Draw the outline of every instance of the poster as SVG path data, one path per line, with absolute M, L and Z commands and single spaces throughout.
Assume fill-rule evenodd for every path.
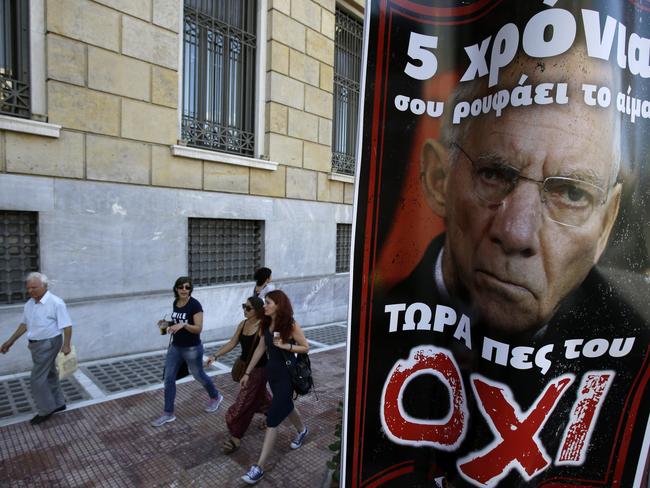
M 648 175 L 650 104 L 650 1 L 485 0 L 373 0 L 367 3 L 363 121 L 357 189 L 351 314 L 343 446 L 343 482 L 345 487 L 495 487 L 648 486 L 650 380 L 648 331 L 650 324 L 650 216 Z

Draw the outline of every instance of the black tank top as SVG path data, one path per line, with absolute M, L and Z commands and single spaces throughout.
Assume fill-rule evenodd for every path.
M 240 357 L 244 362 L 251 358 L 254 351 L 251 350 L 255 344 L 255 338 L 257 337 L 257 333 L 249 336 L 243 334 L 243 331 L 239 337 L 239 342 L 241 346 L 242 352 Z M 257 368 L 261 367 L 265 367 L 267 362 L 267 357 L 265 353 L 259 360 L 255 367 Z

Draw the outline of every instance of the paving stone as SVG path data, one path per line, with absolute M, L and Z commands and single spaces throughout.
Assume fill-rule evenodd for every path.
M 345 343 L 347 339 L 347 328 L 343 325 L 327 325 L 329 326 L 305 329 L 305 335 L 308 340 L 312 340 L 329 346 L 338 344 Z
M 0 419 L 6 418 L 18 415 L 35 412 L 36 410 L 30 391 L 30 383 L 29 376 L 21 376 L 23 377 L 0 381 L 0 412 Z M 73 376 L 62 381 L 61 385 L 66 403 L 72 403 L 90 399 L 90 396 L 77 381 Z
M 241 448 L 230 456 L 220 453 L 221 444 L 228 436 L 224 418 L 226 410 L 235 400 L 239 387 L 227 373 L 211 375 L 213 380 L 225 399 L 220 409 L 213 413 L 203 412 L 208 395 L 196 381 L 178 383 L 175 407 L 176 421 L 159 428 L 151 427 L 149 423 L 160 414 L 163 406 L 163 392 L 161 388 L 78 408 L 72 408 L 37 426 L 22 422 L 0 427 L 0 484 L 3 488 L 42 487 L 215 487 L 244 486 L 240 478 L 258 458 L 265 432 L 257 427 L 264 417 L 256 415 L 242 442 Z M 317 395 L 311 394 L 296 400 L 296 406 L 311 432 L 302 448 L 293 452 L 288 446 L 296 432 L 288 421 L 279 427 L 277 444 L 269 461 L 264 479 L 257 485 L 261 487 L 304 488 L 320 487 L 326 472 L 326 463 L 332 455 L 327 446 L 335 441 L 334 430 L 337 417 L 336 406 L 343 396 L 345 352 L 343 347 L 317 352 L 322 348 L 315 345 L 311 356 Z M 324 344 L 341 336 L 345 339 L 345 327 L 338 324 L 304 329 L 309 339 Z M 125 367 L 136 368 L 142 358 L 98 363 L 97 375 L 110 363 L 110 370 L 127 383 L 138 375 L 125 373 Z M 0 384 L 7 391 L 25 392 L 21 380 L 10 385 L 8 380 Z M 158 364 L 154 376 L 161 373 L 162 354 L 148 356 L 147 365 Z M 219 362 L 227 368 L 239 353 L 234 350 Z M 220 344 L 209 344 L 207 352 L 220 348 Z M 89 366 L 82 366 L 82 371 L 89 371 Z M 112 378 L 116 385 L 121 379 Z
M 82 370 L 106 393 L 114 393 L 134 388 L 142 387 L 162 382 L 162 375 L 164 364 L 165 355 L 163 353 L 157 355 L 99 364 L 83 367 Z

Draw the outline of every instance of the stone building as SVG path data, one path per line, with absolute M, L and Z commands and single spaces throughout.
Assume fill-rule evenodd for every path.
M 363 1 L 355 0 L 0 0 L 0 165 L 0 341 L 7 339 L 20 321 L 25 296 L 23 279 L 27 272 L 39 268 L 51 278 L 50 289 L 67 301 L 75 326 L 74 339 L 82 360 L 161 349 L 167 343 L 154 324 L 171 310 L 173 280 L 188 273 L 196 281 L 194 294 L 205 307 L 204 341 L 229 336 L 241 317 L 241 303 L 252 292 L 255 267 L 270 266 L 275 283 L 293 298 L 297 320 L 304 326 L 347 319 L 349 266 L 362 40 Z M 29 368 L 29 355 L 11 353 L 0 360 L 0 375 Z

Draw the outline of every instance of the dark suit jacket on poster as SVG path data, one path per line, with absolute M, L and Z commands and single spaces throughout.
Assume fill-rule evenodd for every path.
M 482 486 L 459 471 L 459 466 L 481 458 L 477 463 L 464 466 L 468 472 L 477 467 L 487 477 L 485 465 L 503 473 L 493 479 L 483 479 L 484 486 L 525 487 L 535 486 L 609 486 L 618 479 L 621 486 L 633 486 L 650 409 L 648 341 L 650 287 L 645 276 L 616 270 L 593 269 L 578 289 L 563 301 L 553 319 L 543 327 L 527 334 L 503 336 L 484 327 L 472 309 L 453 298 L 444 300 L 434 284 L 435 261 L 443 245 L 444 236 L 439 236 L 431 244 L 416 268 L 409 277 L 387 293 L 374 289 L 371 342 L 368 369 L 371 373 L 365 411 L 363 466 L 365 480 L 381 470 L 409 461 L 413 469 L 384 486 L 433 486 L 433 479 L 443 476 L 453 487 Z M 387 436 L 381 423 L 382 393 L 396 363 L 409 357 L 411 349 L 428 344 L 453 356 L 461 374 L 467 409 L 464 437 L 453 449 L 440 449 L 427 444 L 401 444 Z M 385 305 L 424 303 L 432 310 L 432 325 L 437 305 L 452 307 L 459 319 L 464 313 L 470 320 L 471 348 L 454 336 L 456 325 L 448 325 L 442 330 L 404 330 L 404 311 L 400 315 L 397 330 L 390 333 L 390 314 L 385 311 Z M 410 418 L 443 421 L 451 411 L 452 403 L 448 386 L 430 373 L 412 378 L 402 391 L 402 407 Z M 482 397 L 493 397 L 487 404 L 478 397 L 476 380 L 484 387 Z M 533 464 L 529 474 L 521 466 L 520 461 Z M 495 427 L 492 415 L 507 425 Z

